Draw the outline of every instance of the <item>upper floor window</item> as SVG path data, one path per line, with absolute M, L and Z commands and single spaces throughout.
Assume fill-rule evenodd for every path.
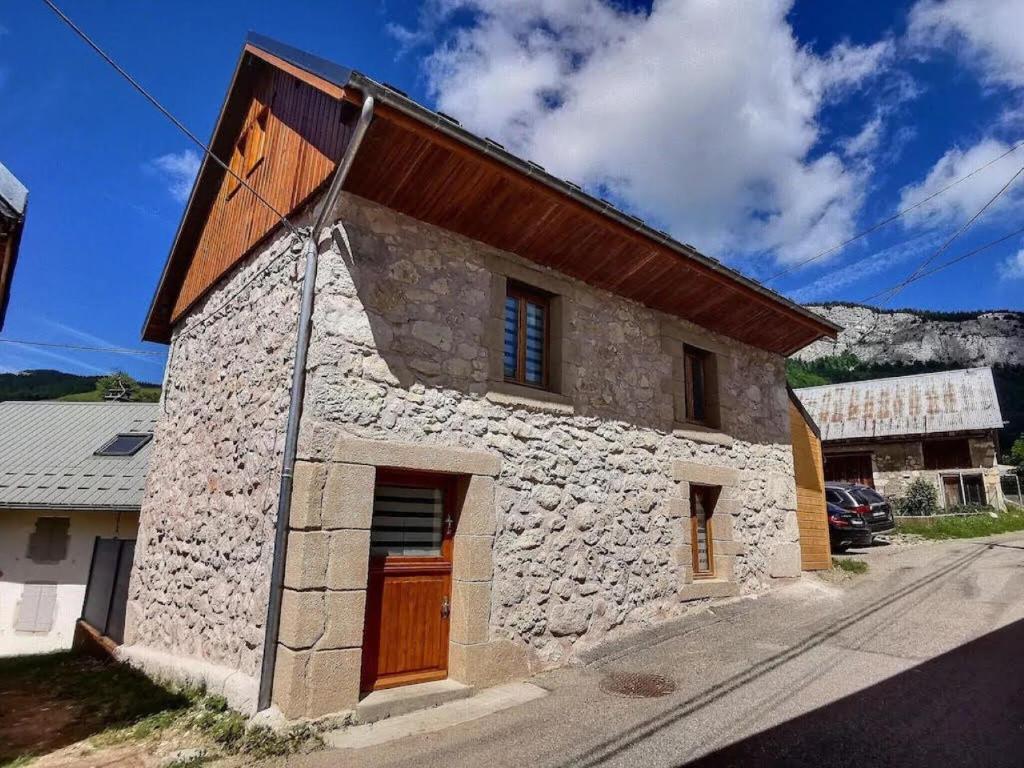
M 231 171 L 227 183 L 227 194 L 229 198 L 241 185 L 240 179 L 244 179 L 251 175 L 262 161 L 265 153 L 266 134 L 269 111 L 268 107 L 263 107 L 248 126 L 242 133 L 235 145 L 229 165 Z
M 924 465 L 925 469 L 934 470 L 968 468 L 973 466 L 971 459 L 970 446 L 967 439 L 946 439 L 926 441 L 922 445 Z
M 686 421 L 701 424 L 708 424 L 710 420 L 709 388 L 710 380 L 710 353 L 686 344 L 684 348 L 685 413 Z
M 506 381 L 547 389 L 549 380 L 549 332 L 550 296 L 511 283 L 507 285 L 504 314 L 503 372 Z

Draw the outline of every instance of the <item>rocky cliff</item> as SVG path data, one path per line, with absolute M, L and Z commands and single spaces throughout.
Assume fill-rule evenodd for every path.
M 794 357 L 806 361 L 851 352 L 864 363 L 930 363 L 952 367 L 965 367 L 999 365 L 1024 366 L 1024 312 L 998 310 L 981 312 L 936 313 L 910 310 L 880 310 L 865 306 L 844 304 L 810 305 L 813 311 L 840 325 L 845 329 L 836 341 L 819 341 L 798 352 Z

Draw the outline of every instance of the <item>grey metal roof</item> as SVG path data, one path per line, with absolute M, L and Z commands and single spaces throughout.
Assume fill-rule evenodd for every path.
M 985 367 L 821 386 L 795 390 L 796 394 L 820 428 L 823 441 L 881 438 L 1001 429 L 1004 425 L 990 368 Z
M 28 189 L 0 162 L 0 211 L 12 218 L 20 218 L 24 213 L 27 202 Z
M 56 507 L 98 509 L 139 509 L 142 498 L 152 440 L 131 457 L 98 457 L 93 454 L 119 433 L 152 433 L 160 405 L 148 403 L 86 403 L 38 401 L 0 403 L 0 507 L 39 508 Z

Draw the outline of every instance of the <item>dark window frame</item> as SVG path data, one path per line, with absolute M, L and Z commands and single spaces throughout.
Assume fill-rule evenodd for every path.
M 505 309 L 506 314 L 508 298 L 516 299 L 517 305 L 516 362 L 514 375 L 509 376 L 504 369 L 504 358 L 505 352 L 504 337 L 502 341 L 502 353 L 503 377 L 505 382 L 551 392 L 551 327 L 552 301 L 554 297 L 550 294 L 513 281 L 509 279 L 506 284 Z M 526 379 L 526 323 L 527 315 L 526 308 L 528 304 L 533 304 L 542 308 L 544 323 L 542 334 L 541 375 L 541 382 L 532 382 Z
M 137 433 L 127 432 L 117 434 L 101 447 L 94 452 L 94 456 L 112 458 L 124 458 L 133 456 L 139 452 L 143 447 L 151 441 L 153 437 L 153 433 Z M 117 441 L 126 438 L 139 438 L 139 442 L 129 451 L 110 452 L 110 449 Z
M 713 519 L 714 511 L 720 488 L 713 486 L 691 484 L 690 491 L 690 522 L 691 566 L 694 580 L 711 579 L 716 577 L 714 549 Z M 708 567 L 705 571 L 700 565 L 698 536 L 699 530 L 699 520 L 697 514 L 697 496 L 703 497 L 705 516 L 705 535 Z
M 709 365 L 712 353 L 688 344 L 684 344 L 683 351 L 684 373 L 683 377 L 685 398 L 684 415 L 686 422 L 703 426 L 709 426 L 712 420 L 711 415 L 711 401 L 709 397 Z M 698 377 L 700 382 L 700 397 L 695 393 Z M 695 369 L 700 371 L 699 377 L 695 376 Z

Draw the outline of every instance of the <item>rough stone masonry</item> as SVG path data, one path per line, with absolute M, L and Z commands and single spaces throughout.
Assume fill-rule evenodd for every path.
M 350 439 L 486 453 L 497 460 L 493 486 L 494 523 L 485 640 L 518 650 L 530 670 L 558 664 L 614 633 L 678 615 L 694 600 L 762 590 L 773 578 L 798 576 L 800 563 L 783 358 L 753 348 L 355 197 L 343 194 L 319 269 L 299 459 L 317 477 L 328 478 L 338 445 Z M 159 425 L 140 533 L 130 604 L 127 656 L 169 674 L 184 674 L 174 656 L 188 656 L 195 675 L 234 680 L 251 691 L 260 659 L 280 458 L 301 266 L 295 250 L 245 290 L 227 312 L 209 313 L 290 244 L 282 238 L 242 264 L 181 325 L 203 327 L 186 336 L 178 328 L 171 346 L 164 418 Z M 500 382 L 500 311 L 506 279 L 519 281 L 557 294 L 557 394 L 531 397 Z M 679 365 L 684 342 L 716 355 L 720 429 L 702 430 L 679 423 Z M 714 517 L 716 579 L 695 583 L 690 568 L 688 483 L 720 484 L 722 491 Z M 348 628 L 343 634 L 358 660 L 359 630 Z M 361 606 L 358 598 L 334 603 Z M 317 658 L 314 646 L 301 663 Z

